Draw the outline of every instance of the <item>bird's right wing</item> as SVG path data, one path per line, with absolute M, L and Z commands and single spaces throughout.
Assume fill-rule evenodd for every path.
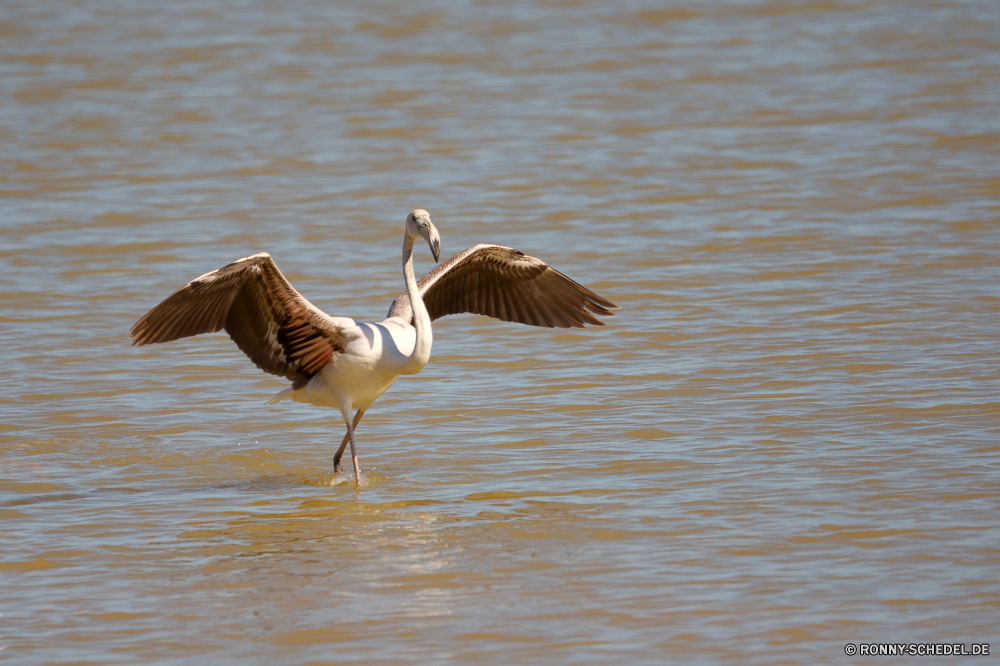
M 474 313 L 512 322 L 544 327 L 581 328 L 588 324 L 602 326 L 603 322 L 593 315 L 613 316 L 611 310 L 620 307 L 581 285 L 537 258 L 525 255 L 517 250 L 497 245 L 480 244 L 464 251 L 439 265 L 419 281 L 418 286 L 431 320 L 456 313 Z M 399 316 L 412 322 L 412 312 L 408 296 L 404 291 L 393 303 L 388 316 Z
M 244 353 L 262 370 L 294 381 L 295 385 L 303 384 L 345 349 L 347 341 L 343 327 L 300 295 L 282 274 L 268 253 L 260 253 L 239 260 L 195 279 L 160 303 L 136 323 L 130 331 L 133 346 L 164 342 L 224 329 Z

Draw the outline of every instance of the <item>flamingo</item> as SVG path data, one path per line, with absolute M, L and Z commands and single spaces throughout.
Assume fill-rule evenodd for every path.
M 596 315 L 613 316 L 611 310 L 619 307 L 539 260 L 512 248 L 480 243 L 446 260 L 417 282 L 413 270 L 413 246 L 418 237 L 426 240 L 436 263 L 440 255 L 440 237 L 426 210 L 416 208 L 406 217 L 402 259 L 406 291 L 395 298 L 384 321 L 366 324 L 351 318 L 328 316 L 295 290 L 266 251 L 246 257 L 192 280 L 144 315 L 129 331 L 133 346 L 160 343 L 224 329 L 255 365 L 266 372 L 291 380 L 291 385 L 270 398 L 268 405 L 286 399 L 339 410 L 348 429 L 333 460 L 335 473 L 341 472 L 341 458 L 349 442 L 356 485 L 364 484 L 356 450 L 354 431 L 368 408 L 400 375 L 416 375 L 429 361 L 432 344 L 432 321 L 450 314 L 473 313 L 535 326 L 564 328 L 605 325 Z

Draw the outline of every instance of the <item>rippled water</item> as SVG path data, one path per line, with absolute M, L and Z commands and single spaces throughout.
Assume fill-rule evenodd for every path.
M 0 6 L 0 365 L 0 654 L 18 663 L 664 663 L 809 664 L 848 662 L 846 642 L 994 643 L 1000 612 L 1000 6 L 993 2 L 710 2 L 695 4 L 266 3 L 249 1 L 145 3 L 81 0 L 74 2 L 7 2 Z M 359 428 L 359 455 L 369 486 L 331 485 L 331 455 L 344 432 L 337 413 L 297 404 L 262 405 L 287 383 L 257 371 L 223 334 L 139 349 L 127 345 L 129 326 L 162 298 L 197 275 L 253 252 L 269 250 L 298 290 L 330 313 L 378 320 L 403 286 L 399 260 L 404 216 L 416 206 L 428 208 L 441 232 L 444 257 L 480 241 L 503 243 L 540 257 L 623 306 L 607 328 L 551 332 L 464 315 L 436 322 L 433 359 L 419 376 L 401 379 L 377 402 Z M 432 267 L 421 247 L 417 272 Z

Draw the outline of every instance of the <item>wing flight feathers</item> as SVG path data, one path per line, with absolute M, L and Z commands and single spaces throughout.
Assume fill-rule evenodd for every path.
M 580 328 L 586 325 L 604 326 L 603 322 L 594 315 L 613 316 L 612 310 L 619 307 L 539 260 L 508 247 L 480 244 L 464 251 L 439 265 L 419 281 L 418 286 L 431 320 L 452 314 L 469 313 L 484 315 L 502 320 L 543 327 Z M 412 322 L 412 312 L 408 296 L 404 291 L 392 304 L 388 317 L 399 316 Z
M 136 323 L 130 331 L 133 346 L 165 342 L 185 337 L 225 330 L 244 353 L 263 371 L 293 380 L 293 385 L 302 385 L 345 349 L 347 341 L 342 327 L 300 295 L 281 273 L 268 253 L 260 253 L 237 261 L 195 279 L 160 303 Z

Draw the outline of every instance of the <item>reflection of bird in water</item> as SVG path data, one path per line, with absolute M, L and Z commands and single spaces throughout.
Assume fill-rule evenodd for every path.
M 431 321 L 446 315 L 467 312 L 536 326 L 569 328 L 604 324 L 591 313 L 608 316 L 619 307 L 538 260 L 508 247 L 481 244 L 461 252 L 440 265 L 417 282 L 413 273 L 412 250 L 416 238 L 426 239 L 436 262 L 439 258 L 440 238 L 426 211 L 418 208 L 407 215 L 403 245 L 403 272 L 407 291 L 394 299 L 386 319 L 377 324 L 326 315 L 300 295 L 283 276 L 267 252 L 247 257 L 197 278 L 156 306 L 133 326 L 129 335 L 137 345 L 165 342 L 224 329 L 259 369 L 292 380 L 291 386 L 275 395 L 268 404 L 287 398 L 340 410 L 348 430 L 333 460 L 337 473 L 345 446 L 350 443 L 356 482 L 362 484 L 353 433 L 364 413 L 399 375 L 418 373 L 429 360 L 432 343 Z

